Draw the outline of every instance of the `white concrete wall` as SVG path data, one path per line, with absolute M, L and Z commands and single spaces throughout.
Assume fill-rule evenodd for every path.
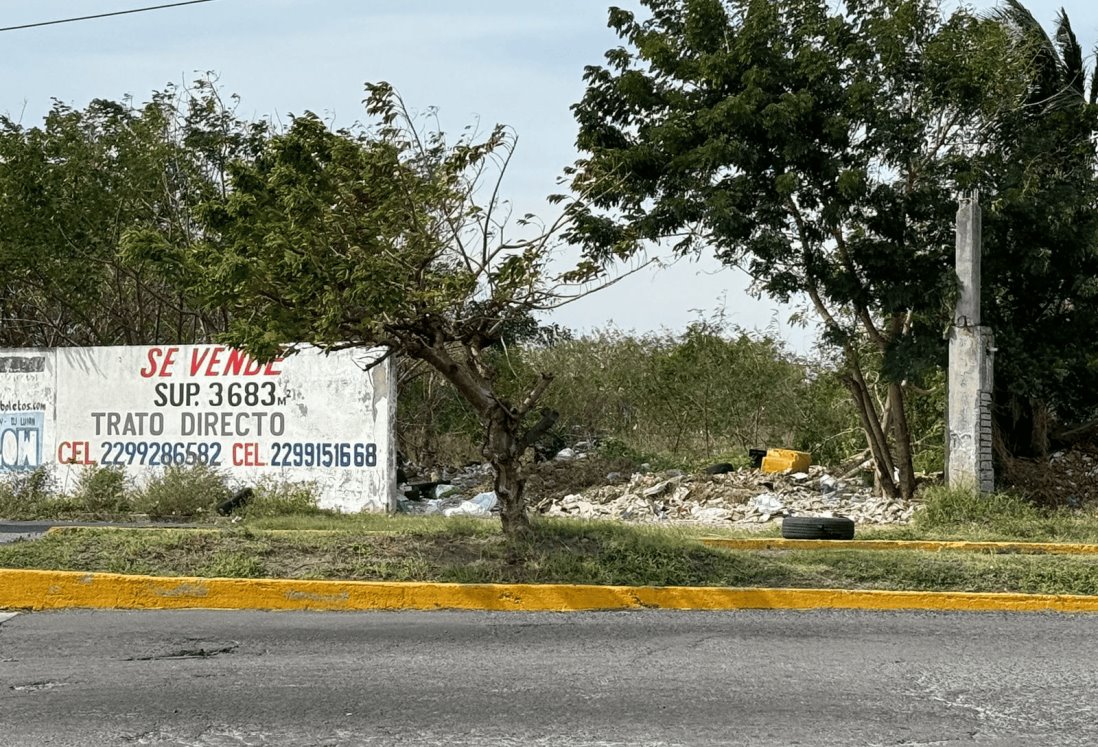
M 322 506 L 348 511 L 391 509 L 394 492 L 396 452 L 392 432 L 396 389 L 389 360 L 367 371 L 366 367 L 381 351 L 346 350 L 326 355 L 312 347 L 265 367 L 221 346 L 139 346 L 0 351 L 0 472 L 50 465 L 63 485 L 72 484 L 78 472 L 89 464 L 122 466 L 138 483 L 164 470 L 166 464 L 204 462 L 223 470 L 232 486 L 252 485 L 264 478 L 316 484 Z

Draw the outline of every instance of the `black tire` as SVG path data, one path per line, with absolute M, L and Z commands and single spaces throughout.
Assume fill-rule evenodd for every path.
M 848 518 L 840 517 L 824 517 L 788 516 L 783 518 L 781 532 L 783 538 L 790 539 L 809 539 L 848 540 L 853 539 L 855 531 L 854 521 Z

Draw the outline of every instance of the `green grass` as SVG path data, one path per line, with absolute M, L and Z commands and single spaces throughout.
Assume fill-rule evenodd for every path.
M 864 538 L 899 539 L 924 539 L 1098 543 L 1098 517 L 1093 508 L 1086 510 L 1050 509 L 1037 507 L 1018 494 L 1007 492 L 985 495 L 937 487 L 928 489 L 921 495 L 925 505 L 915 514 L 912 525 L 863 532 Z
M 150 530 L 85 528 L 53 533 L 41 539 L 0 546 L 0 567 L 211 577 L 257 577 L 494 583 L 580 583 L 589 584 L 985 591 L 1098 594 L 1098 558 L 1085 556 L 1052 556 L 941 552 L 828 550 L 820 551 L 729 551 L 704 547 L 687 533 L 662 528 L 564 520 L 538 520 L 528 541 L 508 544 L 492 521 L 453 521 L 407 518 L 391 533 L 368 533 L 367 523 L 340 531 L 269 531 L 246 526 L 221 529 Z
M 701 546 L 698 536 L 778 536 L 779 525 L 733 527 L 646 525 L 537 519 L 529 539 L 509 543 L 500 532 L 498 520 L 369 514 L 340 514 L 319 509 L 309 486 L 261 485 L 242 519 L 211 516 L 212 507 L 225 493 L 213 474 L 169 473 L 139 494 L 127 489 L 119 475 L 100 471 L 83 476 L 74 492 L 61 498 L 40 474 L 26 474 L 0 494 L 0 516 L 13 505 L 29 506 L 45 517 L 146 505 L 169 517 L 198 516 L 208 527 L 182 530 L 82 529 L 54 533 L 35 541 L 0 545 L 0 567 L 98 571 L 155 575 L 471 582 L 583 583 L 588 584 L 988 591 L 1098 594 L 1098 557 L 981 553 L 850 550 L 840 545 L 821 551 L 732 551 Z M 982 496 L 936 488 L 922 493 L 923 506 L 910 526 L 857 529 L 859 539 L 1007 540 L 1098 543 L 1098 516 L 1091 511 L 1044 510 L 1011 493 Z M 174 495 L 185 483 L 193 488 L 188 496 Z

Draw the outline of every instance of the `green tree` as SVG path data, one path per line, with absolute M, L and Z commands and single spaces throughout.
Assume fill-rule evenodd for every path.
M 594 180 L 614 185 L 577 204 L 572 239 L 583 243 L 594 268 L 609 259 L 632 256 L 649 242 L 672 240 L 674 252 L 712 251 L 725 262 L 746 268 L 761 290 L 782 302 L 803 293 L 825 326 L 825 340 L 842 350 L 842 377 L 852 396 L 885 493 L 911 498 L 915 487 L 911 435 L 905 403 L 908 388 L 941 361 L 943 313 L 955 293 L 951 256 L 954 191 L 974 186 L 971 157 L 990 141 L 984 126 L 1023 98 L 1026 60 L 1012 51 L 1004 26 L 960 11 L 944 18 L 931 0 L 856 0 L 836 6 L 823 0 L 644 0 L 646 19 L 614 7 L 609 22 L 626 44 L 606 53 L 606 65 L 586 68 L 587 93 L 574 109 L 580 128 L 578 145 L 586 154 L 573 169 L 574 188 L 584 192 Z M 868 384 L 863 341 L 881 361 L 888 394 L 879 407 Z
M 1010 0 L 993 17 L 1009 31 L 1012 42 L 1031 62 L 1023 105 L 1001 114 L 993 131 L 994 145 L 979 162 L 981 190 L 987 194 L 984 221 L 984 318 L 996 337 L 996 423 L 1001 455 L 1045 456 L 1052 438 L 1061 443 L 1092 435 L 1098 409 L 1098 360 L 1090 343 L 1098 334 L 1098 161 L 1095 144 L 1098 133 L 1098 80 L 1088 65 L 1065 12 L 1058 13 L 1051 37 L 1019 2 Z
M 203 312 L 180 293 L 179 286 L 147 264 L 130 260 L 125 249 L 128 235 L 151 231 L 163 245 L 180 249 L 196 240 L 192 209 L 212 188 L 209 180 L 184 144 L 175 91 L 158 92 L 145 105 L 96 99 L 81 111 L 56 102 L 40 126 L 27 128 L 5 117 L 0 118 L 0 345 L 25 346 L 141 344 L 206 340 L 224 326 L 221 314 Z
M 475 458 L 478 451 L 473 445 L 482 431 L 477 415 L 437 371 L 423 360 L 404 357 L 399 361 L 398 386 L 397 439 L 405 456 L 423 465 L 451 464 Z M 558 324 L 541 324 L 531 313 L 504 320 L 497 340 L 481 353 L 488 366 L 499 373 L 495 384 L 506 397 L 521 396 L 521 391 L 532 380 L 537 380 L 537 370 L 558 371 L 554 367 L 533 365 L 523 349 L 531 345 L 552 345 L 571 338 L 571 332 Z
M 498 372 L 487 352 L 530 313 L 566 301 L 547 270 L 555 227 L 538 230 L 527 220 L 525 237 L 513 238 L 507 233 L 506 208 L 498 198 L 500 180 L 512 153 L 515 138 L 499 126 L 482 139 L 467 137 L 450 146 L 440 131 L 420 132 L 389 85 L 369 85 L 370 129 L 332 131 L 313 114 L 296 117 L 284 132 L 270 133 L 252 155 L 229 162 L 226 196 L 208 201 L 199 212 L 204 239 L 175 259 L 209 305 L 231 311 L 231 323 L 222 340 L 269 358 L 293 342 L 306 341 L 331 349 L 382 346 L 391 354 L 424 361 L 453 386 L 479 418 L 484 435 L 482 453 L 493 465 L 504 530 L 514 536 L 528 528 L 520 459 L 545 422 L 529 424 L 551 377 L 541 374 L 512 400 L 498 387 Z

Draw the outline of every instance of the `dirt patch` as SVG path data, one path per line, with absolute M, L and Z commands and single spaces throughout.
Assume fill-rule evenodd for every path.
M 605 458 L 595 454 L 589 454 L 585 458 L 562 461 L 553 460 L 533 465 L 526 484 L 526 494 L 529 505 L 533 506 L 558 500 L 567 495 L 579 493 L 590 488 L 625 483 L 637 470 L 639 465 L 630 460 L 621 458 Z

